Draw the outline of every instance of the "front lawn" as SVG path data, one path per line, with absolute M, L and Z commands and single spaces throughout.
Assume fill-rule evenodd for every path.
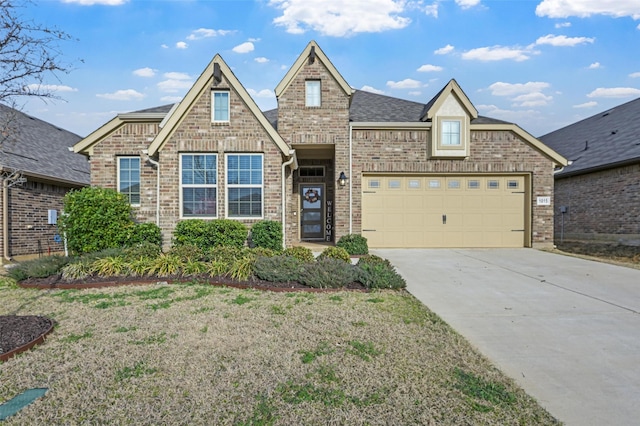
M 486 424 L 553 424 L 557 421 L 471 347 L 468 342 L 406 292 L 388 290 L 372 292 L 280 293 L 235 289 L 198 284 L 154 285 L 83 290 L 32 290 L 1 285 L 2 314 L 49 316 L 58 324 L 45 343 L 0 365 L 0 403 L 30 388 L 48 388 L 46 395 L 7 420 L 4 424 L 163 424 L 216 425 L 369 424 L 373 425 Z

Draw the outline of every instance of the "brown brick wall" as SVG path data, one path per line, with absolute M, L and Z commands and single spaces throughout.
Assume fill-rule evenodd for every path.
M 71 188 L 54 185 L 30 180 L 22 186 L 15 186 L 9 189 L 9 253 L 11 257 L 62 252 L 64 249 L 63 244 L 54 242 L 54 237 L 58 232 L 57 226 L 48 224 L 48 209 L 56 210 L 60 214 L 63 208 L 63 197 Z M 0 226 L 0 247 L 3 242 Z M 2 210 L 0 198 L 0 224 Z
M 537 245 L 550 245 L 553 240 L 553 212 L 551 206 L 536 206 L 535 200 L 539 196 L 548 196 L 553 198 L 553 163 L 512 133 L 507 131 L 471 131 L 470 157 L 463 159 L 429 159 L 429 131 L 353 130 L 353 167 L 352 171 L 353 209 L 353 228 L 355 233 L 359 233 L 361 228 L 361 181 L 362 173 L 373 172 L 396 173 L 515 173 L 533 176 L 531 197 L 532 213 L 531 223 L 532 233 L 532 244 Z
M 304 164 L 313 157 L 313 150 L 305 151 L 305 147 L 314 147 L 320 145 L 332 146 L 335 158 L 325 158 L 333 163 L 330 169 L 334 172 L 335 176 L 328 174 L 325 181 L 327 193 L 331 195 L 335 185 L 335 181 L 341 170 L 348 174 L 349 158 L 349 95 L 345 93 L 324 64 L 317 58 L 311 65 L 307 62 L 290 83 L 286 90 L 278 98 L 278 131 L 287 142 L 297 148 L 299 161 Z M 349 205 L 348 190 L 336 188 L 334 195 L 333 241 L 337 241 L 342 235 L 349 233 L 349 222 L 348 211 Z M 287 184 L 287 245 L 299 243 L 299 218 L 297 214 L 299 207 L 299 193 L 288 179 Z M 305 84 L 306 80 L 321 80 L 321 107 L 305 107 Z
M 562 240 L 600 240 L 632 245 L 640 245 L 640 164 L 626 166 L 570 177 L 555 179 L 555 234 L 556 242 Z M 568 208 L 564 216 L 560 211 L 561 206 Z

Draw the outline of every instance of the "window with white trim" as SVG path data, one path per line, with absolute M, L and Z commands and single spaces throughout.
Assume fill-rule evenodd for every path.
M 458 120 L 442 120 L 441 125 L 441 146 L 461 146 L 461 122 Z
M 229 112 L 230 108 L 229 91 L 212 91 L 212 122 L 216 123 L 220 123 L 229 122 Z
M 320 80 L 306 80 L 305 85 L 306 90 L 305 105 L 308 107 L 321 107 L 321 84 Z
M 213 218 L 217 217 L 217 154 L 181 154 L 180 159 L 181 217 L 186 218 L 200 217 L 205 218 Z
M 227 190 L 227 217 L 232 218 L 263 218 L 263 154 L 227 154 L 226 158 Z
M 118 157 L 118 184 L 117 182 L 118 192 L 124 194 L 128 197 L 129 203 L 133 206 L 140 206 L 140 157 Z

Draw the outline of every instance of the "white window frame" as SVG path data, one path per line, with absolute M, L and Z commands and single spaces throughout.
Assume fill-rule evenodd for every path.
M 321 80 L 306 80 L 305 83 L 305 107 L 321 107 Z
M 141 200 L 141 166 L 140 157 L 136 156 L 117 156 L 117 186 L 118 192 L 122 193 L 127 196 L 130 205 L 134 207 L 139 207 Z M 131 200 L 132 192 L 121 192 L 121 160 L 126 160 L 137 160 L 138 162 L 138 203 L 133 203 Z M 131 168 L 128 170 L 132 170 Z
M 181 153 L 179 157 L 179 177 L 180 181 L 179 188 L 179 200 L 180 218 L 183 219 L 199 218 L 204 219 L 213 219 L 218 217 L 218 209 L 219 205 L 218 201 L 219 197 L 217 181 L 218 165 L 218 154 L 212 153 L 188 152 L 190 153 Z M 214 163 L 216 167 L 215 172 L 215 183 L 189 183 L 187 184 L 183 182 L 183 158 L 189 156 L 210 156 L 214 157 Z M 215 213 L 212 215 L 184 214 L 184 188 L 214 188 L 216 192 L 215 201 Z
M 212 90 L 211 95 L 211 119 L 213 123 L 228 123 L 230 120 L 230 92 L 227 90 Z M 226 95 L 226 117 L 216 118 L 216 101 L 217 95 Z
M 265 166 L 264 161 L 264 155 L 261 153 L 229 153 L 225 155 L 225 174 L 226 192 L 225 196 L 226 216 L 229 219 L 248 219 L 255 220 L 264 218 L 265 198 L 264 175 L 264 170 Z M 247 188 L 259 188 L 261 193 L 261 210 L 259 216 L 255 215 L 243 216 L 240 215 L 236 216 L 231 216 L 229 205 L 229 199 L 230 189 L 237 189 Z M 230 177 L 229 158 L 233 156 L 239 156 L 237 157 L 247 156 L 251 157 L 255 156 L 259 156 L 261 160 L 261 166 L 260 183 L 230 183 L 229 179 Z
M 440 138 L 440 146 L 448 148 L 457 148 L 462 146 L 462 120 L 454 119 L 444 119 L 441 121 Z M 457 125 L 457 132 L 453 131 L 452 125 Z M 455 137 L 456 143 L 451 143 Z

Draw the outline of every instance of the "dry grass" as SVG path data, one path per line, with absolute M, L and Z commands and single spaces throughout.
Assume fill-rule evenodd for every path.
M 6 421 L 5 425 L 44 424 L 282 425 L 301 424 L 398 425 L 463 424 L 555 424 L 555 420 L 519 388 L 478 354 L 464 339 L 407 293 L 389 291 L 370 293 L 343 292 L 318 294 L 257 292 L 198 285 L 161 285 L 76 291 L 39 291 L 0 286 L 3 313 L 47 315 L 59 323 L 45 343 L 0 365 L 0 403 L 31 387 L 48 387 L 48 394 Z

